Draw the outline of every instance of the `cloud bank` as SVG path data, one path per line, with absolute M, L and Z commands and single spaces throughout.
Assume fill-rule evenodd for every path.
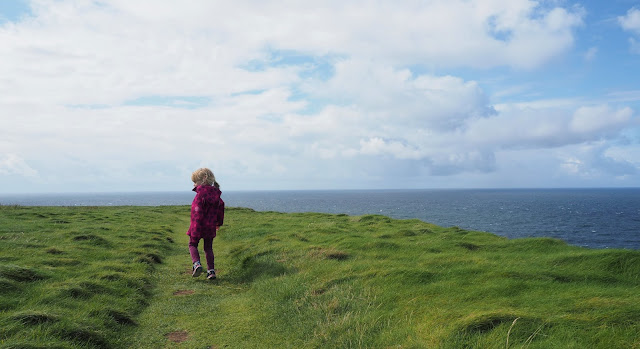
M 532 74 L 574 49 L 577 31 L 584 26 L 586 11 L 581 7 L 558 7 L 553 2 L 521 0 L 354 2 L 326 1 L 315 4 L 296 1 L 237 1 L 226 3 L 195 1 L 179 5 L 172 1 L 69 1 L 31 0 L 31 14 L 17 22 L 5 22 L 0 29 L 0 105 L 1 109 L 0 178 L 4 191 L 23 191 L 26 185 L 36 191 L 175 190 L 190 186 L 189 173 L 199 166 L 211 166 L 224 184 L 233 189 L 293 189 L 508 186 L 628 185 L 638 176 L 638 113 L 625 104 L 576 99 L 563 104 L 537 99 L 502 102 L 479 81 L 460 71 L 501 69 Z M 634 9 L 618 20 L 624 29 L 639 35 L 638 11 Z

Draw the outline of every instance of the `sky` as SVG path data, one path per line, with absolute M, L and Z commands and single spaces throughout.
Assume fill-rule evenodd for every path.
M 211 167 L 223 190 L 293 190 L 366 189 L 640 187 L 640 1 L 622 0 L 396 0 L 256 1 L 163 0 L 1 0 L 0 5 L 0 193 L 130 192 L 191 190 L 190 174 L 199 167 Z

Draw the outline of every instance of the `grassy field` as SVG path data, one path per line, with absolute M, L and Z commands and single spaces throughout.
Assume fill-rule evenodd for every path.
M 353 216 L 310 213 L 286 214 L 237 208 L 227 209 L 225 224 L 214 244 L 219 279 L 210 283 L 203 277 L 192 279 L 187 246 L 188 207 L 34 207 L 0 206 L 0 348 L 582 348 L 640 348 L 640 251 L 616 250 L 592 250 L 570 246 L 553 239 L 507 239 L 490 234 L 436 226 L 416 220 L 395 220 L 378 215 Z

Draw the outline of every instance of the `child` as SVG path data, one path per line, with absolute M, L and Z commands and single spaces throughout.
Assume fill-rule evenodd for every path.
M 193 190 L 196 194 L 191 207 L 191 223 L 186 235 L 190 235 L 189 249 L 193 264 L 192 277 L 198 277 L 203 271 L 198 250 L 198 244 L 201 238 L 204 242 L 203 245 L 208 269 L 207 272 L 207 279 L 212 280 L 216 278 L 214 267 L 214 255 L 212 247 L 213 240 L 218 230 L 223 223 L 224 215 L 224 203 L 221 197 L 220 185 L 216 182 L 213 172 L 207 168 L 201 168 L 192 173 L 191 178 L 194 184 Z

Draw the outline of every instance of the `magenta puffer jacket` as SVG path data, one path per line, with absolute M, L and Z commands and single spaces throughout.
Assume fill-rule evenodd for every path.
M 191 222 L 187 234 L 193 237 L 200 238 L 212 238 L 216 236 L 216 228 L 223 225 L 224 215 L 224 202 L 221 198 L 221 191 L 214 186 L 206 185 L 202 185 L 194 188 L 196 195 L 192 203 L 191 210 Z

